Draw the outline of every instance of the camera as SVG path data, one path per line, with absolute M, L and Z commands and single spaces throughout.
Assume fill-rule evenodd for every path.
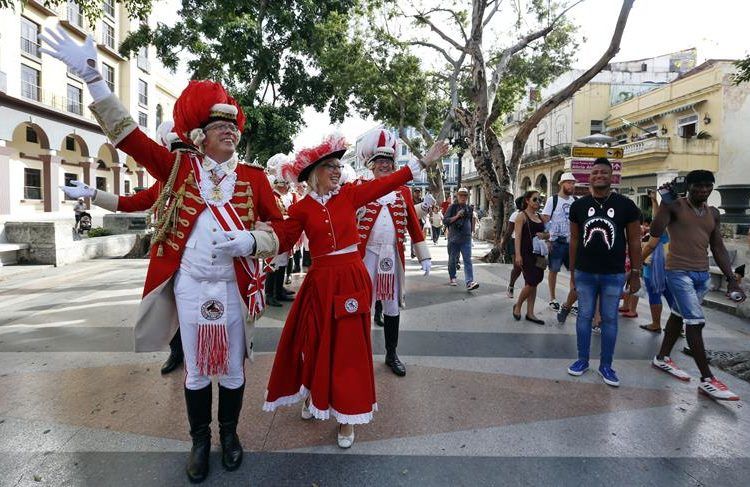
M 668 204 L 672 203 L 679 197 L 687 193 L 687 184 L 685 178 L 686 177 L 678 176 L 668 183 L 668 186 L 662 187 L 658 191 L 662 198 L 662 201 Z

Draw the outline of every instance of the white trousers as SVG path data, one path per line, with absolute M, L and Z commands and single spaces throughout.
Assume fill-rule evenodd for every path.
M 211 383 L 211 376 L 201 375 L 197 364 L 198 328 L 199 311 L 201 295 L 200 281 L 196 279 L 183 270 L 177 270 L 174 281 L 174 289 L 184 356 L 185 376 L 185 388 L 192 390 L 203 389 Z M 237 389 L 245 382 L 244 371 L 245 347 L 244 322 L 242 300 L 236 281 L 225 281 L 227 288 L 227 330 L 229 349 L 229 359 L 228 374 L 219 376 L 219 383 L 224 387 L 230 389 Z
M 394 298 L 390 300 L 385 300 L 381 301 L 383 308 L 383 314 L 391 316 L 398 316 L 400 313 L 399 299 L 401 290 L 400 287 L 401 285 L 399 272 L 400 266 L 400 261 L 396 265 L 396 270 L 394 282 Z M 371 279 L 373 288 L 373 305 L 376 292 L 376 280 L 378 264 L 378 254 L 368 248 L 365 254 L 364 263 L 367 269 Z M 395 253 L 396 259 L 398 259 L 398 252 Z

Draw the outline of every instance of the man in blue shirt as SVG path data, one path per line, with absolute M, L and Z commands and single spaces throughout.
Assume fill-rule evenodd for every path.
M 468 197 L 469 193 L 467 188 L 460 188 L 457 192 L 457 202 L 449 206 L 444 216 L 443 222 L 447 229 L 449 261 L 448 268 L 451 286 L 456 286 L 456 264 L 460 252 L 464 262 L 464 273 L 467 291 L 476 290 L 480 285 L 473 280 L 473 268 L 471 258 L 472 235 L 474 228 L 474 219 L 473 206 L 468 205 Z

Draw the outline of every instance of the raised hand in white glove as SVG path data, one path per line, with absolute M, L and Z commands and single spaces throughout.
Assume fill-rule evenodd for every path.
M 425 277 L 429 276 L 431 269 L 431 259 L 426 259 L 420 262 Z
M 236 257 L 249 256 L 255 251 L 255 239 L 249 231 L 230 231 L 224 233 L 224 234 L 228 241 L 217 244 L 213 249 L 225 256 Z
M 42 47 L 40 51 L 62 61 L 78 76 L 88 84 L 102 78 L 97 66 L 97 51 L 91 36 L 88 35 L 83 45 L 80 45 L 69 36 L 62 27 L 58 24 L 55 29 L 45 28 L 46 34 L 41 34 L 38 36 L 43 42 L 46 47 Z
M 82 197 L 85 198 L 90 198 L 94 197 L 96 193 L 96 189 L 89 186 L 81 181 L 75 180 L 70 182 L 74 185 L 72 186 L 59 186 L 64 193 L 69 198 L 77 199 Z
M 422 203 L 422 209 L 426 212 L 436 204 L 436 201 L 434 197 L 431 193 L 427 193 L 424 198 L 423 202 Z

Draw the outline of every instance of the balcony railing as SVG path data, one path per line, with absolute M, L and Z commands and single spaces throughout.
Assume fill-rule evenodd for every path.
M 521 160 L 521 164 L 529 164 L 533 162 L 555 157 L 566 157 L 570 155 L 571 151 L 571 144 L 567 143 L 565 144 L 559 144 L 544 148 L 544 149 L 532 152 L 523 156 Z
M 625 157 L 648 153 L 668 153 L 670 149 L 669 143 L 670 139 L 665 137 L 654 137 L 629 143 L 622 146 L 624 155 Z
M 37 58 L 41 58 L 40 48 L 40 44 L 32 40 L 24 38 L 21 38 L 21 50 L 25 53 Z
M 87 109 L 85 113 L 80 99 L 74 99 L 59 95 L 55 93 L 42 89 L 38 86 L 29 82 L 21 81 L 21 95 L 25 98 L 38 102 L 48 107 L 64 112 L 71 113 L 82 116 L 91 121 L 97 121 Z

